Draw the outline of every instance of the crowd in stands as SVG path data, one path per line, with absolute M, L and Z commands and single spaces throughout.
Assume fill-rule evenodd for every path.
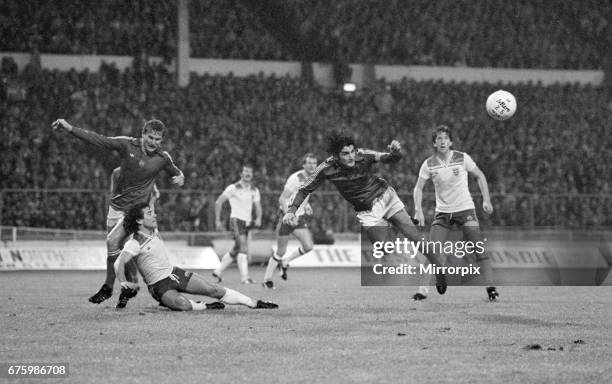
M 426 1 L 420 0 L 292 0 L 276 3 L 293 16 L 297 38 L 303 41 L 313 41 L 324 48 L 315 61 L 386 64 L 565 69 L 600 69 L 605 66 L 606 54 L 612 44 L 612 2 L 603 0 L 557 0 L 553 7 L 547 0 L 494 0 L 474 2 L 447 0 Z M 0 51 L 39 51 L 49 53 L 108 54 L 139 56 L 144 53 L 169 58 L 175 56 L 177 35 L 177 2 L 170 0 L 155 1 L 141 0 L 127 2 L 118 0 L 81 1 L 77 0 L 43 0 L 32 2 L 0 0 L 3 11 L 0 15 Z M 199 0 L 189 2 L 191 55 L 195 57 L 272 60 L 302 60 L 298 53 L 280 43 L 274 34 L 264 28 L 261 20 L 240 0 Z
M 496 212 L 491 218 L 479 213 L 486 226 L 553 226 L 572 227 L 612 225 L 610 207 L 612 144 L 608 130 L 612 124 L 612 103 L 603 89 L 575 85 L 544 87 L 532 84 L 510 86 L 519 101 L 518 113 L 507 122 L 497 122 L 488 117 L 483 106 L 488 94 L 502 85 L 404 81 L 400 83 L 382 84 L 358 93 L 346 94 L 317 87 L 297 79 L 256 76 L 241 78 L 230 76 L 193 76 L 189 86 L 181 89 L 163 66 L 143 66 L 120 71 L 108 64 L 97 73 L 38 70 L 30 66 L 20 73 L 5 62 L 3 76 L 12 78 L 26 90 L 25 100 L 1 99 L 0 114 L 0 188 L 2 192 L 2 225 L 104 229 L 110 174 L 118 159 L 104 155 L 64 132 L 51 132 L 50 123 L 59 117 L 107 136 L 123 135 L 138 136 L 144 120 L 159 117 L 169 128 L 164 145 L 185 174 L 187 184 L 181 189 L 173 187 L 165 176 L 161 177 L 160 221 L 163 230 L 208 230 L 215 197 L 229 184 L 238 180 L 241 163 L 246 160 L 255 163 L 257 184 L 263 196 L 264 229 L 273 229 L 277 216 L 277 198 L 288 175 L 300 167 L 300 158 L 307 150 L 325 159 L 325 136 L 334 129 L 353 133 L 361 146 L 383 151 L 393 138 L 402 141 L 405 155 L 398 165 L 381 165 L 378 172 L 400 192 L 411 213 L 411 194 L 420 165 L 431 153 L 431 128 L 440 123 L 453 127 L 455 148 L 469 153 L 488 177 Z M 327 182 L 313 200 L 315 214 L 311 225 L 321 237 L 328 231 L 357 230 L 353 211 Z M 433 202 L 430 196 L 424 205 L 432 218 Z M 386 95 L 385 109 L 377 101 L 381 93 Z M 96 190 L 94 192 L 64 191 L 60 188 Z M 49 193 L 26 189 L 50 189 Z M 471 183 L 474 192 L 478 192 L 476 182 Z M 431 184 L 424 191 L 432 193 Z

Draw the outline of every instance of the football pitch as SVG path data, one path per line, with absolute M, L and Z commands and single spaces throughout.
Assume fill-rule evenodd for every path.
M 289 282 L 283 282 L 276 275 L 277 290 L 264 290 L 260 284 L 240 286 L 237 269 L 229 269 L 223 284 L 256 298 L 272 300 L 281 306 L 276 310 L 255 310 L 229 305 L 225 310 L 181 313 L 160 309 L 145 289 L 121 311 L 114 308 L 119 293 L 100 305 L 89 304 L 86 299 L 98 289 L 103 279 L 103 272 L 9 272 L 0 274 L 1 304 L 0 363 L 69 363 L 70 377 L 61 379 L 12 379 L 0 378 L 0 382 L 155 383 L 301 382 L 306 383 L 591 383 L 612 382 L 612 287 L 500 287 L 500 302 L 489 303 L 483 287 L 450 287 L 445 296 L 433 292 L 426 302 L 412 302 L 413 287 L 361 287 L 359 269 L 289 269 Z M 251 275 L 259 281 L 265 270 L 252 266 Z

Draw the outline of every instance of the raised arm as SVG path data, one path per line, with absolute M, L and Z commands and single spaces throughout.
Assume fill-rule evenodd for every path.
M 401 149 L 401 145 L 398 140 L 393 140 L 388 147 L 389 152 L 379 152 L 371 150 L 365 149 L 359 149 L 360 153 L 373 156 L 374 162 L 393 163 L 397 162 L 402 158 Z
M 88 143 L 104 149 L 120 151 L 124 148 L 124 142 L 130 140 L 130 138 L 122 136 L 116 137 L 108 137 L 71 125 L 64 119 L 59 119 L 52 123 L 52 128 L 54 129 L 61 128 L 69 132 L 74 136 Z

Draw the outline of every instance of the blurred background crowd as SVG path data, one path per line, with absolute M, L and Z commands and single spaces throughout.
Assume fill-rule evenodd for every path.
M 305 80 L 258 75 L 248 77 L 193 75 L 188 87 L 180 87 L 163 62 L 156 66 L 141 60 L 123 72 L 112 65 L 103 65 L 99 72 L 52 71 L 31 65 L 20 71 L 10 58 L 3 59 L 1 72 L 4 84 L 18 84 L 24 95 L 0 100 L 2 225 L 60 228 L 104 229 L 110 172 L 119 162 L 67 135 L 50 131 L 50 122 L 62 116 L 71 123 L 108 136 L 125 135 L 138 137 L 144 120 L 158 117 L 170 128 L 163 144 L 186 175 L 186 185 L 178 190 L 161 176 L 160 224 L 163 230 L 209 231 L 211 208 L 219 192 L 238 179 L 242 161 L 255 163 L 256 181 L 264 199 L 264 229 L 273 229 L 277 216 L 277 198 L 289 174 L 299 169 L 301 156 L 309 151 L 325 159 L 325 136 L 334 129 L 352 133 L 360 146 L 381 150 L 394 138 L 403 142 L 404 156 L 399 164 L 379 166 L 379 173 L 397 189 L 412 212 L 412 191 L 421 163 L 432 153 L 430 131 L 435 125 L 446 124 L 453 128 L 455 149 L 469 152 L 488 178 L 496 213 L 481 220 L 492 226 L 548 226 L 579 227 L 612 225 L 610 208 L 612 160 L 611 145 L 612 101 L 609 90 L 601 86 L 514 84 L 511 90 L 519 101 L 519 112 L 508 122 L 495 122 L 485 114 L 484 99 L 503 84 L 480 84 L 402 81 L 398 83 L 380 83 L 353 95 L 321 88 Z M 488 1 L 466 9 L 460 1 L 353 1 L 288 0 L 300 36 L 322 42 L 321 60 L 412 65 L 457 65 L 560 69 L 600 69 L 608 65 L 599 45 L 612 46 L 611 34 L 605 33 L 612 19 L 610 2 L 591 0 L 580 2 L 562 1 L 555 7 L 544 1 Z M 175 2 L 101 0 L 92 4 L 73 0 L 22 2 L 1 0 L 0 51 L 161 56 L 170 60 L 176 49 Z M 202 57 L 280 60 L 300 60 L 250 15 L 248 5 L 238 0 L 216 1 L 190 1 L 191 56 Z M 320 239 L 333 232 L 359 229 L 350 209 L 328 183 L 313 198 L 314 216 L 310 224 Z M 434 202 L 430 194 L 425 203 L 431 217 Z

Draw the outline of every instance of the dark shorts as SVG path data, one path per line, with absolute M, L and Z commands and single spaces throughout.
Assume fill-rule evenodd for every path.
M 280 210 L 276 229 L 279 236 L 287 236 L 291 234 L 294 230 L 302 228 L 308 228 L 308 226 L 304 215 L 298 216 L 298 222 L 296 226 L 293 226 L 283 223 L 282 219 L 285 214 Z
M 476 215 L 475 209 L 470 209 L 462 211 L 449 213 L 436 212 L 432 226 L 441 226 L 445 228 L 450 229 L 453 225 L 462 226 L 466 223 L 470 221 L 474 221 L 478 223 L 478 219 Z
M 171 275 L 153 284 L 148 286 L 148 290 L 152 297 L 157 301 L 161 303 L 161 299 L 164 293 L 170 290 L 176 290 L 180 292 L 184 292 L 190 279 L 193 274 L 192 272 L 186 271 L 178 267 L 174 267 Z
M 249 228 L 246 221 L 240 219 L 234 218 L 230 218 L 230 228 L 233 234 L 234 239 L 236 239 L 240 236 L 242 235 L 246 236 L 248 234 Z

